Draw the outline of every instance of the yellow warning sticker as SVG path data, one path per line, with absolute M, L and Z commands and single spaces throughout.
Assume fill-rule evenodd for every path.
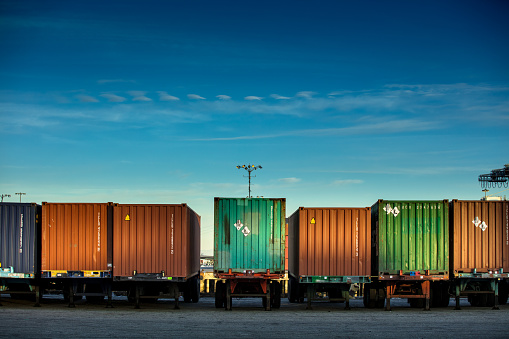
M 311 224 L 315 224 L 316 222 L 314 217 L 313 217 L 310 222 Z
M 130 217 L 128 213 L 125 218 L 125 221 L 130 221 Z

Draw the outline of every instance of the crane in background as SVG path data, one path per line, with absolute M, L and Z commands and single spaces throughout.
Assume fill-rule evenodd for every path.
M 490 174 L 483 174 L 479 175 L 478 179 L 480 183 L 482 188 L 487 189 L 485 188 L 505 187 L 505 188 L 509 187 L 509 164 L 505 164 L 503 169 L 496 169 L 492 170 Z

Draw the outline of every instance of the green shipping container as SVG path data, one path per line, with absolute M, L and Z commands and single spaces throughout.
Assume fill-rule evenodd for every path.
M 372 274 L 380 276 L 390 274 L 397 275 L 401 273 L 411 275 L 418 271 L 422 275 L 440 274 L 448 276 L 449 264 L 449 206 L 447 200 L 439 201 L 408 201 L 378 200 L 372 207 L 372 234 L 373 238 L 372 259 Z
M 285 268 L 285 221 L 286 199 L 255 198 L 214 198 L 214 273 L 225 273 L 231 269 L 233 273 L 245 273 L 248 269 L 254 273 L 266 273 L 269 269 L 271 274 L 284 274 Z

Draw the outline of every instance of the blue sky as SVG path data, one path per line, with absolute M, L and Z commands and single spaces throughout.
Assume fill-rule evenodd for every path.
M 1 1 L 0 11 L 0 193 L 13 195 L 3 201 L 16 201 L 15 192 L 27 192 L 22 201 L 150 203 L 188 203 L 202 218 L 202 253 L 213 253 L 213 197 L 247 197 L 247 173 L 234 167 L 243 164 L 263 165 L 263 169 L 253 172 L 252 195 L 287 198 L 287 217 L 300 206 L 369 207 L 378 199 L 478 199 L 483 195 L 477 177 L 509 162 L 509 2 L 503 1 L 121 1 Z

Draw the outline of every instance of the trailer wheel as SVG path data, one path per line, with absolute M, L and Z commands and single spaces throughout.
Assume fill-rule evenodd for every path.
M 200 281 L 197 277 L 193 278 L 190 284 L 191 298 L 191 299 L 193 303 L 197 303 L 199 301 L 200 297 Z
M 188 303 L 191 302 L 196 303 L 199 301 L 200 295 L 200 282 L 199 278 L 195 277 L 193 277 L 186 282 L 184 292 L 184 302 Z
M 274 308 L 279 309 L 281 304 L 281 286 L 279 282 L 273 282 L 270 284 L 271 292 L 271 306 Z
M 215 299 L 215 307 L 217 308 L 221 308 L 225 307 L 226 293 L 225 283 L 220 281 L 219 280 L 216 284 Z
M 370 284 L 365 284 L 364 288 L 363 301 L 365 307 L 368 308 L 383 308 L 385 305 L 385 301 L 384 297 L 385 295 L 382 288 L 372 288 L 375 286 L 370 286 Z M 377 289 L 378 291 L 378 296 L 377 293 Z
M 298 301 L 299 295 L 299 286 L 297 280 L 292 277 L 290 277 L 288 283 L 288 299 L 290 303 L 295 303 Z
M 509 285 L 506 281 L 502 280 L 500 281 L 499 282 L 499 295 L 498 304 L 501 305 L 506 305 L 508 300 L 509 294 Z

